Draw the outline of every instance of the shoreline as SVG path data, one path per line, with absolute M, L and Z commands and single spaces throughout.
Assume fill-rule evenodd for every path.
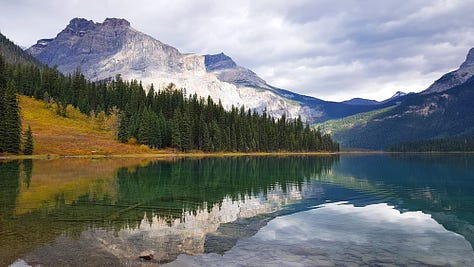
M 203 152 L 178 152 L 176 153 L 164 152 L 137 154 L 95 154 L 73 155 L 42 154 L 38 155 L 4 155 L 0 156 L 0 160 L 20 160 L 35 159 L 40 160 L 63 159 L 106 159 L 129 158 L 147 158 L 151 159 L 154 158 L 158 159 L 169 158 L 193 158 L 216 157 L 231 157 L 254 156 L 304 156 L 349 155 L 383 154 L 474 154 L 474 151 L 438 151 L 416 152 L 401 152 L 379 151 L 350 151 L 328 152 L 320 151 L 318 152 L 209 152 L 211 153 Z
M 336 155 L 341 153 L 339 152 L 247 152 L 214 152 L 210 153 L 202 152 L 193 152 L 161 153 L 130 154 L 99 154 L 77 155 L 55 155 L 51 154 L 33 155 L 8 155 L 0 156 L 0 160 L 14 160 L 37 159 L 43 160 L 58 159 L 67 159 L 71 158 L 76 159 L 101 159 L 124 158 L 189 158 L 214 157 L 230 157 L 253 156 L 287 156 L 310 155 Z

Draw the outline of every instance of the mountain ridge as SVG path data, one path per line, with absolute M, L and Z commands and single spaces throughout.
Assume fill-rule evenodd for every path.
M 27 63 L 35 65 L 40 66 L 43 64 L 31 55 L 24 52 L 23 49 L 18 46 L 4 35 L 0 32 L 0 54 L 6 62 L 13 63 Z
M 394 100 L 404 96 L 408 94 L 406 93 L 401 91 L 397 91 L 394 95 L 387 99 L 380 101 L 367 99 L 361 98 L 353 98 L 349 100 L 342 101 L 341 103 L 343 103 L 351 105 L 378 105 L 390 102 Z
M 471 48 L 468 53 L 464 62 L 460 66 L 459 68 L 455 70 L 445 74 L 437 80 L 425 90 L 421 94 L 427 94 L 446 91 L 465 82 L 469 79 L 474 76 L 474 48 Z
M 330 102 L 315 98 L 298 94 L 287 90 L 274 87 L 268 84 L 251 70 L 240 66 L 228 56 L 223 53 L 214 55 L 200 55 L 189 53 L 183 54 L 178 50 L 132 28 L 129 22 L 123 19 L 108 18 L 102 23 L 98 23 L 82 18 L 75 18 L 53 39 L 41 39 L 26 51 L 49 66 L 58 66 L 58 70 L 66 74 L 80 69 L 87 79 L 96 80 L 108 79 L 119 74 L 125 79 L 134 79 L 142 81 L 144 85 L 154 84 L 156 88 L 163 88 L 172 82 L 178 86 L 186 89 L 187 93 L 192 94 L 196 93 L 204 97 L 210 96 L 215 100 L 221 100 L 224 107 L 241 106 L 255 110 L 260 113 L 265 110 L 269 115 L 278 118 L 284 115 L 288 118 L 296 118 L 301 115 L 302 120 L 310 122 L 320 121 L 372 110 L 379 106 L 353 106 L 342 103 Z
M 474 75 L 462 83 L 441 91 L 426 92 L 404 95 L 402 101 L 392 108 L 371 114 L 359 114 L 354 117 L 330 121 L 320 125 L 323 131 L 332 133 L 335 140 L 339 142 L 346 148 L 358 148 L 384 150 L 396 147 L 404 147 L 399 144 L 414 143 L 435 145 L 437 139 L 447 143 L 450 139 L 471 140 L 474 135 L 474 107 L 471 103 L 474 98 Z M 472 54 L 472 48 L 468 54 Z

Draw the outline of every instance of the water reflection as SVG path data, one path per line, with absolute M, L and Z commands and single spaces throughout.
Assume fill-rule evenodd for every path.
M 52 266 L 61 265 L 77 266 L 162 264 L 179 258 L 176 263 L 197 264 L 213 264 L 221 260 L 232 265 L 237 256 L 250 259 L 256 253 L 265 253 L 283 263 L 299 262 L 347 265 L 355 264 L 450 265 L 465 264 L 458 256 L 463 255 L 470 260 L 474 238 L 474 200 L 473 155 L 406 156 L 371 155 L 365 156 L 293 157 L 247 157 L 191 159 L 171 159 L 167 161 L 150 161 L 138 159 L 102 160 L 65 160 L 0 163 L 0 265 L 23 264 Z M 153 255 L 153 259 L 145 261 L 140 260 L 139 255 Z M 390 239 L 383 247 L 384 235 Z M 194 258 L 180 255 L 202 255 Z M 271 264 L 263 259 L 260 265 Z M 275 242 L 275 254 L 270 253 Z
M 474 253 L 470 245 L 463 237 L 445 229 L 428 215 L 421 212 L 409 212 L 401 213 L 392 206 L 382 203 L 358 207 L 343 202 L 320 205 L 310 210 L 276 218 L 271 221 L 255 235 L 247 239 L 240 240 L 232 249 L 223 255 L 213 254 L 202 254 L 197 256 L 181 255 L 178 260 L 169 264 L 169 266 L 394 266 L 471 266 L 474 261 Z
M 196 254 L 204 251 L 205 234 L 216 230 L 219 224 L 263 213 L 274 212 L 290 202 L 301 198 L 301 189 L 308 180 L 328 171 L 337 157 L 257 158 L 240 157 L 233 159 L 178 160 L 140 163 L 120 160 L 93 161 L 75 160 L 36 161 L 34 167 L 22 168 L 31 170 L 28 179 L 19 178 L 23 163 L 16 162 L 0 165 L 3 170 L 11 169 L 15 171 L 2 171 L 2 180 L 9 181 L 15 186 L 7 185 L 3 195 L 10 198 L 1 201 L 8 210 L 2 211 L 2 232 L 9 234 L 0 243 L 1 265 L 10 264 L 17 258 L 22 257 L 30 263 L 52 263 L 68 258 L 69 253 L 84 254 L 86 257 L 74 257 L 70 264 L 83 260 L 93 260 L 75 265 L 112 261 L 111 255 L 121 255 L 120 260 L 136 260 L 138 254 L 151 246 L 144 246 L 146 233 L 170 233 L 162 235 L 174 242 L 158 242 L 165 245 L 166 249 L 154 248 L 155 261 L 169 261 L 183 252 Z M 113 238 L 126 235 L 126 239 L 139 240 L 135 242 L 122 242 L 124 248 L 117 253 L 108 252 L 107 245 L 87 247 L 71 245 L 83 242 L 83 237 L 93 236 L 95 240 L 107 240 L 94 234 L 101 233 L 111 239 L 110 246 L 117 247 L 120 242 Z M 21 255 L 35 247 L 47 243 L 24 256 Z M 84 244 L 95 243 L 89 240 Z M 274 165 L 276 159 L 280 164 Z M 58 248 L 51 251 L 47 248 Z
M 328 177 L 338 180 L 341 185 L 354 188 L 356 183 L 350 181 L 357 181 L 360 190 L 373 194 L 374 201 L 387 201 L 403 211 L 422 211 L 430 214 L 446 228 L 461 234 L 474 246 L 474 194 L 474 154 L 397 154 L 392 156 L 381 155 L 343 157 L 333 168 L 334 175 Z
M 288 186 L 284 191 L 278 185 L 274 188 L 267 191 L 268 199 L 261 194 L 257 196 L 251 196 L 245 195 L 241 200 L 234 200 L 228 197 L 215 204 L 209 210 L 206 206 L 193 212 L 184 211 L 181 217 L 173 219 L 154 214 L 144 217 L 141 221 L 139 227 L 131 228 L 124 228 L 114 232 L 95 227 L 89 230 L 83 231 L 78 239 L 62 235 L 47 246 L 42 246 L 22 258 L 29 263 L 41 263 L 47 265 L 55 265 L 58 259 L 65 261 L 72 266 L 107 265 L 112 262 L 116 265 L 125 266 L 133 266 L 141 264 L 139 256 L 153 255 L 153 259 L 146 262 L 160 264 L 173 261 L 181 254 L 196 255 L 205 252 L 206 235 L 215 232 L 221 224 L 233 222 L 240 219 L 253 217 L 257 215 L 271 213 L 282 209 L 285 204 L 302 199 L 297 187 Z M 77 257 L 78 251 L 80 255 L 84 254 L 85 257 Z M 288 194 L 283 194 L 285 190 Z M 56 255 L 52 259 L 51 255 Z

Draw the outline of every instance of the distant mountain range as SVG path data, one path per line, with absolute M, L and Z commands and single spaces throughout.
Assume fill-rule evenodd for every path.
M 458 70 L 446 74 L 436 81 L 427 89 L 421 93 L 405 95 L 398 105 L 385 109 L 359 114 L 336 120 L 328 121 L 320 125 L 324 131 L 330 132 L 337 141 L 341 142 L 341 147 L 376 149 L 388 149 L 401 143 L 416 142 L 439 139 L 445 143 L 450 140 L 471 140 L 474 135 L 474 79 L 474 49 L 470 49 L 465 61 Z
M 351 105 L 381 105 L 386 103 L 390 103 L 398 99 L 407 95 L 408 94 L 400 91 L 397 91 L 393 96 L 383 101 L 379 101 L 366 99 L 360 98 L 355 98 L 341 102 L 343 103 Z
M 112 78 L 119 74 L 125 79 L 135 79 L 140 80 L 146 85 L 153 83 L 155 87 L 163 87 L 172 82 L 178 86 L 185 88 L 189 94 L 196 93 L 201 96 L 206 97 L 210 95 L 216 101 L 220 99 L 224 107 L 239 106 L 244 105 L 259 112 L 266 110 L 269 115 L 279 117 L 284 114 L 290 118 L 302 117 L 303 121 L 314 122 L 320 122 L 330 119 L 339 118 L 383 107 L 392 104 L 387 102 L 368 105 L 353 105 L 349 103 L 330 102 L 296 93 L 271 86 L 249 69 L 239 66 L 228 56 L 222 53 L 214 55 L 183 54 L 176 49 L 132 28 L 129 22 L 123 19 L 109 18 L 102 23 L 96 23 L 90 20 L 75 18 L 54 38 L 40 40 L 26 51 L 48 66 L 57 66 L 62 73 L 70 73 L 79 68 L 86 77 L 92 80 L 100 80 Z
M 4 36 L 0 34 L 0 54 L 10 62 L 26 62 L 38 65 L 45 64 L 56 67 L 63 73 L 70 73 L 79 68 L 87 78 L 94 80 L 110 79 L 119 74 L 125 79 L 140 79 L 145 84 L 153 83 L 157 88 L 172 82 L 181 87 L 185 87 L 188 93 L 196 93 L 204 97 L 211 96 L 216 100 L 220 99 L 225 107 L 245 105 L 245 107 L 262 111 L 266 109 L 268 114 L 277 117 L 284 114 L 291 118 L 301 116 L 304 121 L 314 123 L 324 131 L 331 133 L 336 141 L 340 142 L 342 148 L 359 148 L 383 150 L 401 143 L 441 139 L 445 140 L 473 140 L 474 130 L 474 48 L 469 51 L 466 59 L 457 70 L 445 74 L 424 91 L 420 93 L 409 93 L 398 92 L 392 97 L 383 101 L 379 101 L 357 98 L 338 103 L 326 101 L 271 86 L 249 69 L 239 66 L 228 56 L 223 53 L 212 55 L 182 54 L 176 49 L 132 28 L 127 20 L 119 19 L 106 19 L 102 24 L 83 19 L 73 19 L 66 28 L 54 38 L 40 40 L 26 51 L 35 58 L 25 53 Z

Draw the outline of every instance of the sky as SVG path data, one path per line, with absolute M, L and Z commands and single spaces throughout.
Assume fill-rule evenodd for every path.
M 38 39 L 55 37 L 75 17 L 90 19 L 96 22 L 102 22 L 108 17 L 126 18 L 132 27 L 184 52 L 203 54 L 213 54 L 223 52 L 233 58 L 239 65 L 251 69 L 271 85 L 330 101 L 341 101 L 357 97 L 379 100 L 388 98 L 398 91 L 417 92 L 424 90 L 444 73 L 457 69 L 464 60 L 470 48 L 474 47 L 474 0 L 416 0 L 410 1 L 388 0 L 239 0 L 232 1 L 204 0 L 197 1 L 187 0 L 67 0 L 0 0 L 0 32 L 22 47 L 28 47 L 36 43 Z

